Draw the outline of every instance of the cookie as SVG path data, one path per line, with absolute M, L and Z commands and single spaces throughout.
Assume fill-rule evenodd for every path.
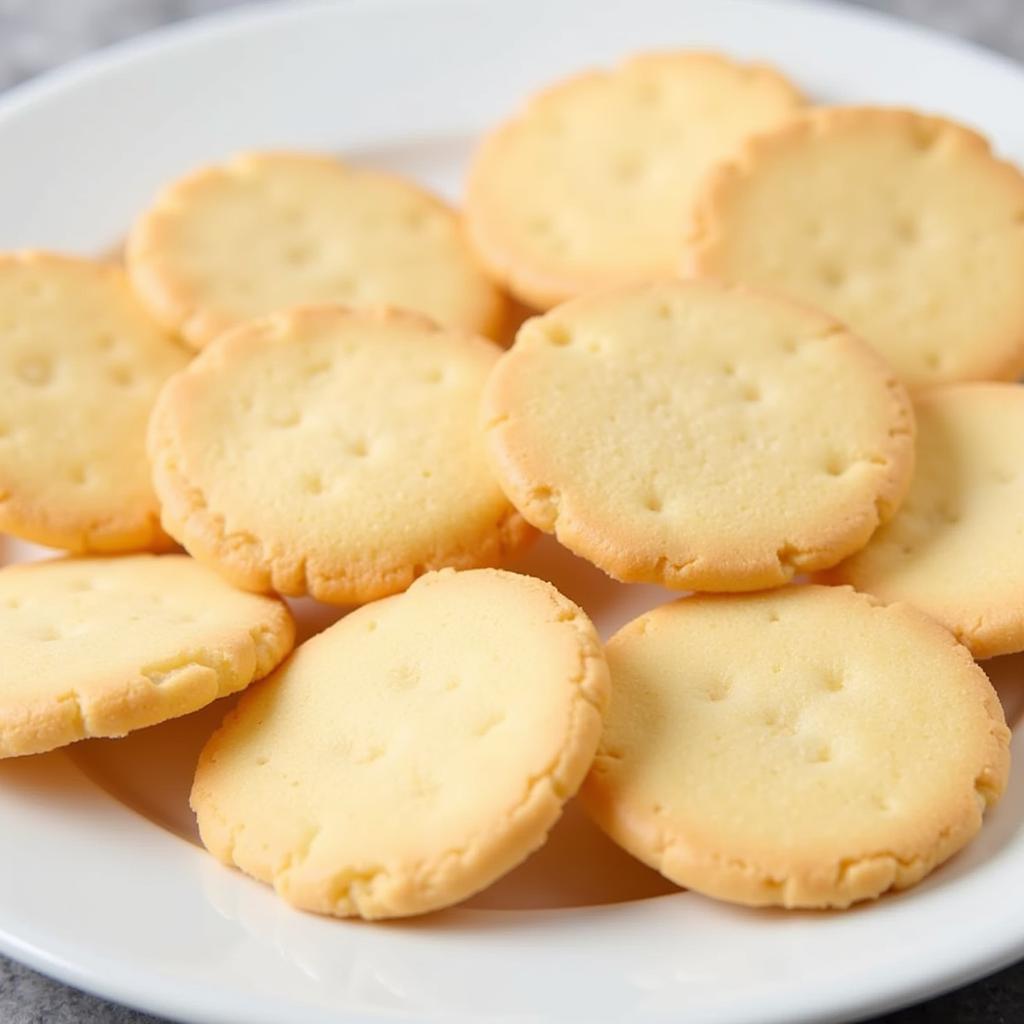
M 986 676 L 949 632 L 909 605 L 885 606 L 848 588 L 802 586 L 757 595 L 688 597 L 639 617 L 614 636 L 606 649 L 614 692 L 600 748 L 581 795 L 592 817 L 616 842 L 678 884 L 717 898 L 744 904 L 811 908 L 842 907 L 914 884 L 970 841 L 1006 786 L 1009 736 L 999 701 Z
M 488 380 L 482 413 L 492 463 L 507 494 L 527 520 L 620 581 L 658 583 L 678 589 L 747 590 L 780 585 L 797 573 L 832 565 L 865 544 L 878 524 L 891 516 L 909 485 L 913 458 L 913 413 L 906 393 L 879 357 L 840 325 L 821 314 L 769 296 L 707 282 L 665 282 L 583 297 L 527 322 Z
M 339 307 L 308 307 L 250 322 L 224 335 L 164 388 L 150 422 L 149 447 L 165 527 L 190 553 L 245 589 L 311 596 L 332 603 L 362 602 L 399 591 L 428 569 L 496 564 L 522 545 L 532 533 L 507 500 L 488 467 L 476 418 L 482 387 L 501 350 L 490 341 L 436 326 L 418 315 L 401 312 L 352 312 Z
M 201 753 L 191 797 L 203 842 L 218 859 L 272 885 L 291 905 L 326 914 L 380 918 L 422 913 L 458 902 L 494 881 L 539 847 L 591 765 L 608 696 L 608 673 L 597 635 L 584 613 L 545 581 L 497 570 L 445 571 L 422 577 L 407 592 L 361 608 L 300 647 L 283 668 L 244 697 Z
M 242 688 L 272 670 L 291 649 L 295 629 L 286 607 L 279 600 L 238 592 L 195 561 L 183 555 L 135 555 L 116 558 L 71 558 L 9 566 L 0 570 L 0 757 L 39 753 L 89 737 L 113 737 L 189 713 Z
M 1024 179 L 1016 168 L 995 158 L 985 140 L 962 125 L 902 110 L 865 108 L 823 108 L 809 113 L 747 143 L 740 156 L 711 173 L 697 201 L 683 271 L 776 289 L 832 313 L 878 349 L 912 389 L 945 382 L 1016 378 L 1024 368 Z
M 505 300 L 474 261 L 455 211 L 413 184 L 387 174 L 348 166 L 331 158 L 287 153 L 256 153 L 202 169 L 170 185 L 136 223 L 127 242 L 126 265 L 136 290 L 153 315 L 197 349 L 239 322 L 297 304 L 342 303 L 357 307 L 399 306 L 427 314 L 441 323 L 488 335 L 501 331 Z
M 586 73 L 559 83 L 534 96 L 520 113 L 489 133 L 473 159 L 466 197 L 467 229 L 481 260 L 505 287 L 526 303 L 542 310 L 587 291 L 674 274 L 687 217 L 700 179 L 718 161 L 730 154 L 750 133 L 776 127 L 802 106 L 800 94 L 780 73 L 761 65 L 744 65 L 714 54 L 684 52 L 639 55 L 611 70 Z
M 33 542 L 83 553 L 166 548 L 171 543 L 160 528 L 157 502 L 151 486 L 145 452 L 145 427 L 154 398 L 165 380 L 189 361 L 186 352 L 151 322 L 133 296 L 122 271 L 115 266 L 42 252 L 0 253 L 0 530 Z
M 941 386 L 917 396 L 917 468 L 906 502 L 898 515 L 874 536 L 868 546 L 825 576 L 829 582 L 848 583 L 885 601 L 908 601 L 943 623 L 980 659 L 1024 650 L 1024 443 L 1024 387 L 1015 384 L 977 383 Z

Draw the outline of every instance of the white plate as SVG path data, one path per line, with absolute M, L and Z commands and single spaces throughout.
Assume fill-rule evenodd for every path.
M 199 850 L 185 800 L 196 751 L 225 708 L 221 705 L 118 742 L 94 741 L 61 753 L 0 764 L 0 949 L 74 985 L 181 1021 L 262 1024 L 383 1020 L 589 1021 L 796 1022 L 848 1019 L 953 987 L 1024 954 L 1024 761 L 1020 738 L 1010 792 L 975 844 L 916 889 L 845 914 L 750 912 L 679 892 L 605 842 L 572 807 L 543 852 L 465 907 L 417 921 L 374 926 L 320 919 L 290 911 L 263 887 L 219 865 Z M 473 138 L 535 86 L 558 76 L 641 48 L 697 45 L 777 62 L 821 99 L 909 104 L 948 113 L 981 127 L 1012 157 L 1024 159 L 1024 72 L 992 55 L 853 10 L 798 3 L 550 0 L 479 4 L 460 0 L 388 0 L 337 5 L 288 5 L 199 22 L 102 55 L 13 93 L 0 106 L 0 247 L 47 246 L 90 252 L 109 249 L 159 184 L 199 162 L 255 146 L 318 147 L 410 174 L 454 197 Z M 550 577 L 587 608 L 606 632 L 667 595 L 651 587 L 623 588 L 545 541 L 523 566 Z M 1004 658 L 995 668 L 1011 722 L 1022 713 L 1024 661 Z M 306 605 L 307 630 L 331 617 Z M 26 557 L 31 552 L 10 542 L 0 561 Z

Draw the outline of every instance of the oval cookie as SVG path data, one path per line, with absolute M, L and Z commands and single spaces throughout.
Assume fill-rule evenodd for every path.
M 524 302 L 543 310 L 585 291 L 674 273 L 683 231 L 696 188 L 705 173 L 752 132 L 775 128 L 803 104 L 794 87 L 772 68 L 734 63 L 725 57 L 701 53 L 665 53 L 636 56 L 610 71 L 589 72 L 559 83 L 534 96 L 519 114 L 491 132 L 473 160 L 467 191 L 467 228 L 478 253 L 495 277 Z
M 832 571 L 827 578 L 877 595 L 882 601 L 909 601 L 944 624 L 979 658 L 1024 651 L 1024 386 L 994 383 L 950 385 L 920 394 L 917 400 L 917 468 L 906 502 L 898 515 L 874 536 L 868 546 Z
M 831 312 L 878 349 L 911 387 L 963 380 L 1014 379 L 1024 366 L 1024 175 L 994 157 L 986 141 L 964 126 L 902 110 L 863 108 L 825 108 L 810 112 L 775 131 L 749 141 L 739 157 L 711 174 L 699 197 L 684 270 L 779 290 Z
M 506 492 L 527 520 L 619 580 L 653 582 L 680 589 L 747 590 L 780 585 L 797 573 L 833 564 L 864 545 L 878 524 L 891 516 L 909 485 L 913 453 L 913 418 L 906 392 L 874 352 L 829 318 L 781 300 L 707 282 L 657 284 L 580 298 L 525 324 L 489 379 L 482 409 L 492 462 Z
M 526 541 L 531 531 L 505 498 L 487 464 L 476 415 L 483 384 L 501 351 L 492 342 L 439 327 L 410 313 L 355 313 L 335 306 L 298 309 L 240 326 L 208 348 L 163 390 L 150 423 L 150 451 L 165 527 L 191 554 L 216 568 L 239 587 L 315 597 L 333 603 L 363 602 L 403 589 L 428 569 L 495 564 Z
M 743 904 L 814 908 L 839 907 L 913 885 L 967 843 L 980 828 L 983 812 L 999 799 L 1007 780 L 1009 735 L 997 697 L 984 673 L 946 630 L 908 605 L 883 606 L 851 589 L 805 586 L 756 595 L 685 598 L 632 621 L 609 642 L 607 653 L 614 691 L 598 755 L 582 791 L 585 805 L 601 827 L 626 849 L 673 881 L 707 895 Z
M 195 347 L 202 347 L 220 332 L 250 318 L 295 305 L 334 302 L 360 307 L 399 306 L 427 314 L 441 323 L 488 335 L 501 330 L 505 300 L 477 265 L 464 240 L 457 215 L 439 200 L 410 183 L 383 173 L 351 167 L 324 156 L 258 152 L 200 170 L 168 186 L 132 229 L 125 254 L 133 285 L 154 316 Z
M 76 558 L 9 566 L 0 570 L 0 757 L 39 753 L 89 737 L 114 737 L 195 711 L 220 697 L 238 691 L 274 668 L 291 649 L 295 631 L 289 612 L 279 600 L 237 592 L 215 574 L 184 555 L 137 555 L 117 558 Z
M 283 668 L 240 701 L 200 756 L 191 798 L 203 842 L 217 858 L 267 882 L 294 906 L 327 914 L 379 918 L 422 913 L 460 901 L 506 873 L 541 844 L 591 764 L 608 695 L 608 672 L 595 630 L 584 614 L 546 582 L 497 570 L 447 571 L 420 578 L 407 593 L 361 608 L 300 647 Z
M 84 553 L 165 548 L 171 543 L 160 528 L 157 502 L 151 486 L 145 452 L 146 421 L 157 392 L 168 377 L 188 363 L 186 352 L 150 321 L 134 297 L 120 268 L 50 253 L 26 252 L 0 255 L 0 531 L 37 543 Z

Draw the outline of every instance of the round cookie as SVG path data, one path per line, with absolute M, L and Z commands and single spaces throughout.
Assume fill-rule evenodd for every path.
M 492 462 L 504 489 L 525 518 L 620 581 L 658 583 L 678 589 L 747 590 L 780 585 L 797 573 L 833 565 L 865 544 L 877 525 L 891 516 L 909 485 L 913 458 L 913 416 L 905 391 L 875 352 L 829 318 L 779 299 L 709 282 L 664 282 L 577 299 L 525 324 L 491 376 L 484 396 L 483 416 Z
M 0 757 L 39 753 L 89 737 L 113 737 L 195 711 L 222 696 L 238 691 L 273 669 L 291 649 L 295 631 L 287 608 L 276 599 L 241 593 L 190 558 L 180 555 L 136 555 L 117 558 L 74 558 L 14 565 L 0 569 Z
M 291 905 L 326 914 L 380 918 L 422 913 L 456 903 L 491 883 L 540 846 L 592 763 L 608 698 L 608 673 L 597 634 L 586 616 L 547 582 L 498 570 L 445 571 L 420 578 L 406 593 L 361 608 L 300 647 L 284 667 L 242 699 L 201 753 L 191 797 L 203 842 L 216 857 L 272 885 Z
M 910 491 L 899 514 L 873 537 L 868 546 L 831 571 L 826 578 L 831 582 L 848 583 L 885 601 L 908 601 L 944 624 L 979 658 L 1024 651 L 1024 387 L 1015 384 L 977 383 L 943 386 L 917 396 L 917 467 Z
M 812 908 L 841 907 L 913 885 L 966 844 L 979 830 L 984 810 L 997 802 L 1007 782 L 1009 734 L 997 696 L 984 673 L 946 630 L 909 605 L 884 606 L 848 588 L 804 586 L 755 595 L 688 597 L 639 617 L 614 636 L 606 649 L 614 692 L 597 758 L 582 791 L 583 802 L 598 824 L 619 844 L 672 881 L 707 895 L 744 904 Z
M 188 354 L 150 321 L 136 301 L 122 271 L 115 266 L 42 252 L 0 253 L 0 471 L 0 531 L 37 543 L 84 553 L 166 548 L 171 543 L 159 526 L 159 509 L 151 486 L 145 452 L 145 429 L 151 406 L 165 379 L 188 363 Z
M 832 313 L 879 350 L 911 388 L 954 381 L 1016 378 L 1024 366 L 1024 175 L 994 157 L 986 141 L 964 126 L 902 110 L 865 108 L 825 108 L 806 113 L 785 126 L 749 141 L 739 156 L 710 174 L 697 201 L 684 271 L 776 289 Z
M 295 305 L 337 302 L 360 307 L 398 306 L 423 313 L 444 324 L 492 336 L 502 328 L 505 300 L 474 261 L 455 211 L 413 184 L 390 175 L 349 166 L 328 157 L 286 153 L 256 153 L 199 170 L 168 186 L 133 228 L 126 247 L 127 270 L 140 297 L 157 319 L 198 349 L 241 321 Z
M 465 568 L 498 563 L 527 540 L 532 532 L 505 498 L 488 466 L 476 418 L 480 393 L 501 349 L 489 341 L 437 326 L 414 314 L 392 311 L 354 312 L 338 307 L 307 307 L 252 321 L 222 336 L 164 388 L 150 420 L 150 454 L 165 527 L 194 556 L 213 566 L 239 587 L 314 597 L 332 603 L 362 602 L 404 589 L 418 574 L 445 566 Z
M 704 174 L 751 133 L 776 127 L 802 106 L 800 94 L 780 73 L 761 65 L 743 65 L 714 54 L 684 52 L 639 55 L 611 70 L 585 73 L 559 83 L 534 96 L 519 114 L 489 133 L 475 156 L 468 183 L 466 215 L 470 240 L 491 273 L 524 302 L 543 309 L 587 291 L 675 273 L 682 234 L 695 191 Z

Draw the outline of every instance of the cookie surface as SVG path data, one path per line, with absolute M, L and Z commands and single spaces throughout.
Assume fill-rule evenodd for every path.
M 212 572 L 184 555 L 136 555 L 116 558 L 74 558 L 9 566 L 0 570 L 0 757 L 39 753 L 89 737 L 116 736 L 195 711 L 219 697 L 240 690 L 275 667 L 291 649 L 295 630 L 288 610 L 279 600 L 237 592 Z
M 912 885 L 968 842 L 1004 789 L 1009 768 L 1009 734 L 997 696 L 984 673 L 946 630 L 909 605 L 882 606 L 848 588 L 805 586 L 756 595 L 685 598 L 634 620 L 610 641 L 607 650 L 614 692 L 598 754 L 581 794 L 589 812 L 613 839 L 674 882 L 713 897 L 751 905 L 834 908 Z
M 806 114 L 775 131 L 750 140 L 739 157 L 711 174 L 699 196 L 683 271 L 775 289 L 830 312 L 876 347 L 912 388 L 953 381 L 1016 378 L 1024 367 L 1024 177 L 1017 169 L 996 159 L 984 139 L 958 124 L 901 110 L 866 108 L 823 108 Z
M 653 284 L 579 299 L 526 323 L 490 378 L 482 407 L 492 462 L 504 489 L 526 519 L 619 580 L 655 582 L 679 589 L 746 590 L 779 585 L 798 573 L 833 564 L 863 545 L 877 526 L 893 513 L 909 484 L 913 457 L 913 418 L 906 392 L 874 352 L 827 317 L 777 299 L 707 282 Z
M 1024 401 L 1024 387 L 1016 384 L 954 384 L 924 392 L 917 397 L 917 470 L 903 509 L 862 550 L 827 574 L 830 581 L 848 583 L 883 600 L 910 602 L 946 625 L 979 659 L 1024 650 Z
M 243 698 L 203 749 L 191 797 L 204 844 L 219 859 L 273 885 L 290 904 L 320 913 L 378 918 L 427 912 L 462 900 L 504 874 L 540 845 L 591 764 L 608 696 L 608 670 L 593 626 L 580 610 L 544 581 L 495 570 L 443 571 L 419 579 L 408 592 L 361 608 L 300 647 L 284 667 Z
M 236 585 L 341 603 L 366 601 L 403 589 L 426 570 L 448 566 L 467 568 L 499 562 L 532 534 L 506 499 L 488 467 L 476 413 L 484 381 L 501 350 L 486 340 L 436 326 L 410 313 L 355 313 L 336 307 L 309 307 L 244 324 L 209 347 L 162 391 L 150 423 L 150 453 L 165 527 L 194 556 L 218 569 Z
M 470 237 L 489 270 L 522 300 L 542 310 L 585 291 L 674 274 L 687 215 L 699 181 L 714 163 L 731 153 L 748 134 L 777 126 L 803 104 L 792 84 L 768 67 L 734 63 L 725 57 L 697 52 L 638 55 L 612 70 L 582 74 L 559 83 L 532 97 L 522 112 L 490 133 L 476 155 L 469 178 L 466 216 Z
M 423 313 L 445 324 L 489 335 L 501 329 L 505 300 L 478 267 L 464 239 L 457 215 L 439 200 L 398 177 L 352 167 L 326 157 L 283 153 L 248 154 L 198 171 L 168 186 L 133 228 L 125 255 L 134 287 L 153 315 L 195 347 L 201 347 L 222 331 L 242 321 L 296 305 L 336 302 L 359 307 L 399 306 Z
M 150 321 L 134 297 L 120 268 L 48 253 L 28 252 L 0 255 L 0 530 L 33 542 L 80 552 L 165 548 L 171 543 L 160 528 L 157 502 L 151 486 L 145 452 L 146 421 L 157 392 L 167 378 L 188 363 L 186 352 Z

